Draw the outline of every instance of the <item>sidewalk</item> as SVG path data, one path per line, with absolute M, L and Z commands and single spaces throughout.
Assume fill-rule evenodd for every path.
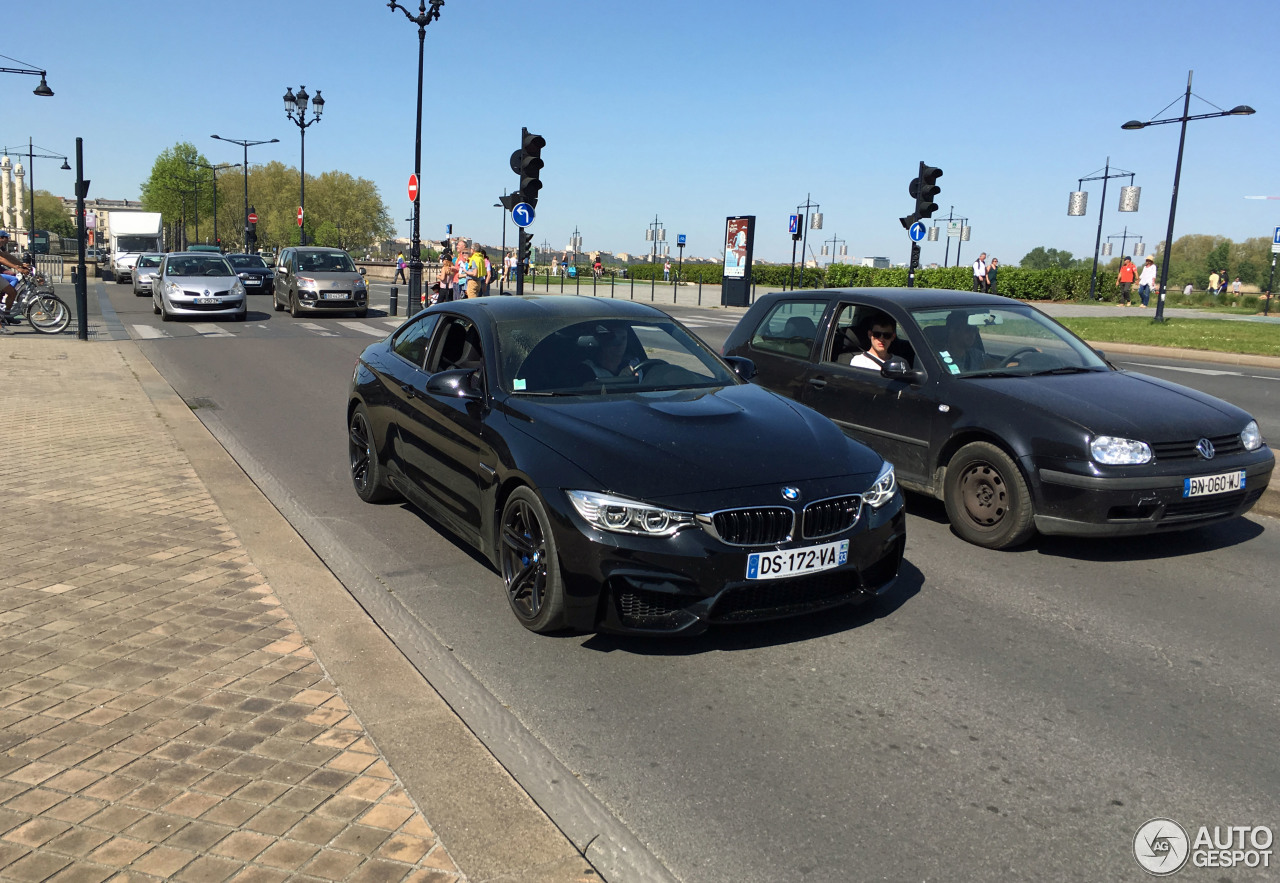
M 28 333 L 4 336 L 1 437 L 11 464 L 0 476 L 0 515 L 8 528 L 3 545 L 7 566 L 0 580 L 0 879 L 35 883 L 174 880 L 194 883 L 302 881 L 507 881 L 575 883 L 601 879 L 371 621 L 130 342 Z

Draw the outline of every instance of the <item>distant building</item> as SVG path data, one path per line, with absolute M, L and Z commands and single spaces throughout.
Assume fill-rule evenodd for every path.
M 890 268 L 891 264 L 890 259 L 886 257 L 863 257 L 861 260 L 861 266 L 882 269 Z

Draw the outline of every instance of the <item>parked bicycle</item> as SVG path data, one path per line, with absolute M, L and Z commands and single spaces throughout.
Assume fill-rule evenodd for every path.
M 44 276 L 36 273 L 28 273 L 20 276 L 16 286 L 17 296 L 6 324 L 20 324 L 24 318 L 37 332 L 49 334 L 61 333 L 70 324 L 71 310 L 67 303 L 53 293 Z

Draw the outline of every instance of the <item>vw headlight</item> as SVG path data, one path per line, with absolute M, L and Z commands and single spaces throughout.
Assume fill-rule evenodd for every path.
M 863 503 L 873 508 L 880 508 L 892 499 L 896 491 L 896 479 L 893 465 L 886 461 L 883 465 L 875 482 L 870 489 L 863 494 Z
M 1149 463 L 1153 456 L 1150 446 L 1142 441 L 1106 436 L 1099 436 L 1090 442 L 1090 454 L 1097 463 L 1105 465 L 1139 465 Z
M 665 509 L 625 498 L 593 492 L 572 490 L 566 493 L 580 516 L 596 529 L 614 532 L 652 536 L 671 536 L 684 527 L 692 526 L 695 522 L 693 514 Z
M 1241 440 L 1244 447 L 1247 451 L 1254 451 L 1261 447 L 1263 443 L 1263 439 L 1256 421 L 1251 420 L 1246 426 L 1240 435 Z

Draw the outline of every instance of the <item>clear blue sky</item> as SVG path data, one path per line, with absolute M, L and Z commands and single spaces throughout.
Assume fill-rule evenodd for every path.
M 1195 69 L 1193 92 L 1223 109 L 1250 104 L 1257 114 L 1189 123 L 1175 232 L 1267 237 L 1280 221 L 1280 200 L 1245 200 L 1246 195 L 1280 195 L 1280 118 L 1273 67 L 1280 5 L 1261 0 L 1221 3 L 1180 0 L 1144 7 L 1113 2 L 865 3 L 848 0 L 651 0 L 643 3 L 566 0 L 449 0 L 427 30 L 423 164 L 423 237 L 439 238 L 449 222 L 456 232 L 496 244 L 502 232 L 497 197 L 516 184 L 507 162 L 524 125 L 548 140 L 534 241 L 564 248 L 576 224 L 585 248 L 646 253 L 645 227 L 658 216 L 676 257 L 675 234 L 688 235 L 686 255 L 719 256 L 726 215 L 757 215 L 756 259 L 790 261 L 787 217 L 810 193 L 824 215 L 824 230 L 809 233 L 813 252 L 834 235 L 847 242 L 850 258 L 879 254 L 903 262 L 910 246 L 897 219 L 914 208 L 906 189 L 920 159 L 944 169 L 939 205 L 969 219 L 974 238 L 963 246 L 966 263 L 984 250 L 1012 265 L 1037 244 L 1092 255 L 1102 182 L 1090 183 L 1089 218 L 1067 218 L 1068 193 L 1107 162 L 1133 172 L 1143 193 L 1139 213 L 1117 213 L 1119 179 L 1109 182 L 1103 236 L 1136 230 L 1152 248 L 1166 230 L 1178 140 L 1178 124 L 1122 132 L 1123 121 L 1178 116 L 1189 70 Z M 250 162 L 299 163 L 299 130 L 284 118 L 281 96 L 302 84 L 327 99 L 323 121 L 307 130 L 307 171 L 341 170 L 376 183 L 402 235 L 409 233 L 406 181 L 413 167 L 417 56 L 417 28 L 380 0 L 224 0 L 216 4 L 130 0 L 126 3 L 51 0 L 6 8 L 6 54 L 47 71 L 54 98 L 33 97 L 36 77 L 0 75 L 4 96 L 3 145 L 34 143 L 71 157 L 81 135 L 92 197 L 136 199 L 157 154 L 180 141 L 191 141 L 213 162 L 239 162 L 243 151 L 208 136 L 282 141 L 250 150 Z M 53 160 L 36 160 L 36 187 L 70 197 L 74 178 Z M 941 242 L 924 244 L 924 262 L 943 261 Z M 1193 98 L 1192 114 L 1216 108 Z

